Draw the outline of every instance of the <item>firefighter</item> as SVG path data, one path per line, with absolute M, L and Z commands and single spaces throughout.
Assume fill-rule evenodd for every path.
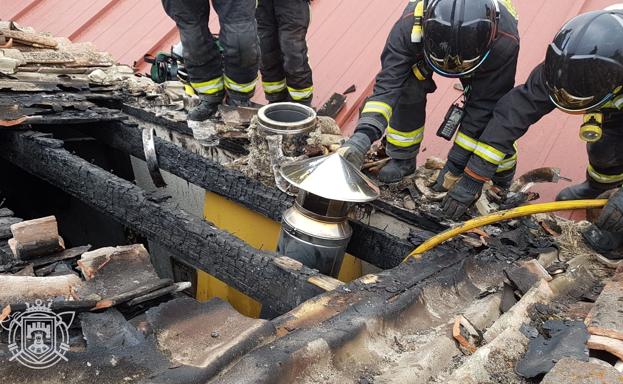
M 199 104 L 188 112 L 188 120 L 203 121 L 214 115 L 226 96 L 226 103 L 235 106 L 249 106 L 255 90 L 259 63 L 259 47 L 255 16 L 256 0 L 213 0 L 212 4 L 219 18 L 220 28 L 219 40 L 223 48 L 223 53 L 219 50 L 215 38 L 209 30 L 208 22 L 211 9 L 209 0 L 162 0 L 165 11 L 175 22 L 179 30 L 183 49 L 184 62 L 191 86 L 200 99 Z
M 310 21 L 310 5 L 309 0 L 259 0 L 256 14 L 260 41 L 262 82 L 266 98 L 270 103 L 277 102 L 292 101 L 310 106 L 313 98 L 313 90 L 312 71 L 308 59 L 308 49 L 306 41 L 306 36 Z
M 443 175 L 460 175 L 482 131 L 491 117 L 495 105 L 501 97 L 513 88 L 519 47 L 516 12 L 510 0 L 420 0 L 410 2 L 403 15 L 392 28 L 381 57 L 382 69 L 377 76 L 373 93 L 364 105 L 355 133 L 339 150 L 345 158 L 360 166 L 370 145 L 386 133 L 386 151 L 391 159 L 379 174 L 379 181 L 386 183 L 395 183 L 416 170 L 416 158 L 424 133 L 427 94 L 436 91 L 433 72 L 445 77 L 460 78 L 464 91 L 464 111 L 453 107 L 446 122 L 452 132 L 445 132 L 447 140 L 462 125 L 449 155 Z M 498 183 L 509 183 L 514 173 L 515 153 L 510 153 L 504 160 L 497 175 Z M 435 189 L 444 188 L 441 179 Z
M 447 215 L 455 219 L 460 218 L 481 194 L 482 187 L 495 173 L 501 159 L 514 152 L 513 143 L 523 135 L 531 125 L 556 108 L 565 112 L 583 115 L 583 123 L 580 128 L 580 137 L 587 142 L 588 162 L 585 182 L 564 189 L 557 195 L 557 200 L 592 199 L 611 189 L 620 187 L 623 181 L 623 99 L 623 10 L 611 9 L 582 14 L 567 22 L 558 33 L 548 48 L 544 62 L 534 69 L 524 85 L 518 86 L 501 99 L 495 109 L 494 115 L 481 136 L 477 147 L 483 150 L 473 152 L 462 177 L 447 195 L 442 205 Z M 620 190 L 612 196 L 597 222 L 597 230 L 623 232 L 623 194 Z M 602 241 L 607 237 L 609 243 L 614 244 L 614 238 L 605 233 L 606 237 L 594 236 Z M 623 240 L 619 233 L 617 242 Z

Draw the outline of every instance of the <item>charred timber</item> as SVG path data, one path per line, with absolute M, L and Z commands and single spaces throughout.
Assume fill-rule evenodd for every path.
M 0 157 L 59 188 L 168 249 L 182 261 L 194 267 L 205 271 L 259 301 L 263 304 L 263 311 L 268 316 L 284 313 L 310 298 L 325 291 L 307 281 L 312 277 L 321 275 L 316 271 L 300 265 L 296 266 L 284 262 L 273 253 L 256 250 L 233 235 L 219 230 L 206 221 L 180 210 L 169 198 L 152 196 L 135 185 L 112 174 L 64 150 L 62 141 L 49 138 L 40 133 L 30 131 L 3 133 L 0 137 Z
M 202 188 L 230 199 L 275 221 L 280 221 L 283 212 L 292 206 L 294 198 L 274 187 L 267 186 L 259 181 L 247 177 L 239 171 L 227 168 L 216 162 L 189 151 L 163 139 L 155 138 L 155 145 L 160 168 Z M 357 221 L 351 221 L 353 236 L 349 244 L 347 252 L 380 268 L 387 269 L 397 266 L 413 247 L 411 243 Z M 139 127 L 126 123 L 112 123 L 111 129 L 97 129 L 89 130 L 89 134 L 114 148 L 144 160 L 144 155 L 141 132 Z

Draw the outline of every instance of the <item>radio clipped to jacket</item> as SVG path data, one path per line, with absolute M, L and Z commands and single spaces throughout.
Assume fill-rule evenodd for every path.
M 465 114 L 464 108 L 457 103 L 452 104 L 445 117 L 440 127 L 437 132 L 437 136 L 441 137 L 449 141 L 453 138 L 460 126 Z

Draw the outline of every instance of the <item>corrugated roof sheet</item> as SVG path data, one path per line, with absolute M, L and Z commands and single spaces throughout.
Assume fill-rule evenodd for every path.
M 347 106 L 339 117 L 345 132 L 354 130 L 360 104 L 370 91 L 380 64 L 379 57 L 388 32 L 406 4 L 406 0 L 314 0 L 312 24 L 309 33 L 310 57 L 313 68 L 316 88 L 315 105 L 320 105 L 330 97 L 333 92 L 342 92 L 354 84 L 358 88 L 355 93 L 348 95 Z M 120 62 L 130 64 L 136 61 L 141 64 L 144 53 L 166 50 L 179 39 L 174 24 L 166 15 L 159 0 L 96 0 L 84 1 L 62 0 L 9 0 L 0 9 L 0 18 L 7 19 L 77 41 L 91 41 L 101 49 L 112 53 Z M 578 138 L 579 117 L 554 112 L 535 125 L 519 143 L 520 153 L 519 172 L 542 166 L 557 166 L 563 169 L 563 174 L 577 180 L 583 180 L 586 161 L 584 145 Z M 519 12 L 522 45 L 517 80 L 518 84 L 524 81 L 533 67 L 543 59 L 547 44 L 564 21 L 582 12 L 603 8 L 617 2 L 612 0 L 514 0 Z M 457 96 L 452 80 L 437 78 L 438 91 L 429 98 L 427 129 L 421 158 L 433 155 L 444 157 L 450 144 L 436 137 L 435 132 L 449 105 Z M 560 186 L 540 186 L 543 198 L 552 199 Z

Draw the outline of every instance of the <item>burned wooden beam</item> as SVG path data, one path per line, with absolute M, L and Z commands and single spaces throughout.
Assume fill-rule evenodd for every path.
M 302 266 L 296 270 L 284 267 L 276 262 L 275 253 L 256 250 L 231 234 L 219 230 L 206 221 L 182 211 L 170 200 L 153 196 L 131 183 L 111 174 L 64 150 L 62 141 L 51 139 L 37 132 L 10 132 L 0 135 L 0 156 L 19 167 L 59 188 L 168 249 L 183 262 L 205 271 L 262 303 L 267 314 L 272 315 L 283 313 L 324 291 L 309 281 L 311 277 L 320 275 L 317 271 Z
M 275 221 L 281 221 L 282 213 L 293 205 L 294 198 L 274 187 L 267 186 L 257 180 L 249 178 L 237 170 L 229 169 L 216 162 L 186 150 L 166 140 L 155 138 L 155 144 L 160 168 L 169 172 L 191 183 L 232 200 Z M 347 252 L 380 268 L 386 269 L 396 267 L 413 248 L 412 244 L 380 230 L 356 221 L 350 221 L 353 233 Z M 114 123 L 109 129 L 90 130 L 89 134 L 114 148 L 144 160 L 141 131 L 138 127 L 123 123 Z

